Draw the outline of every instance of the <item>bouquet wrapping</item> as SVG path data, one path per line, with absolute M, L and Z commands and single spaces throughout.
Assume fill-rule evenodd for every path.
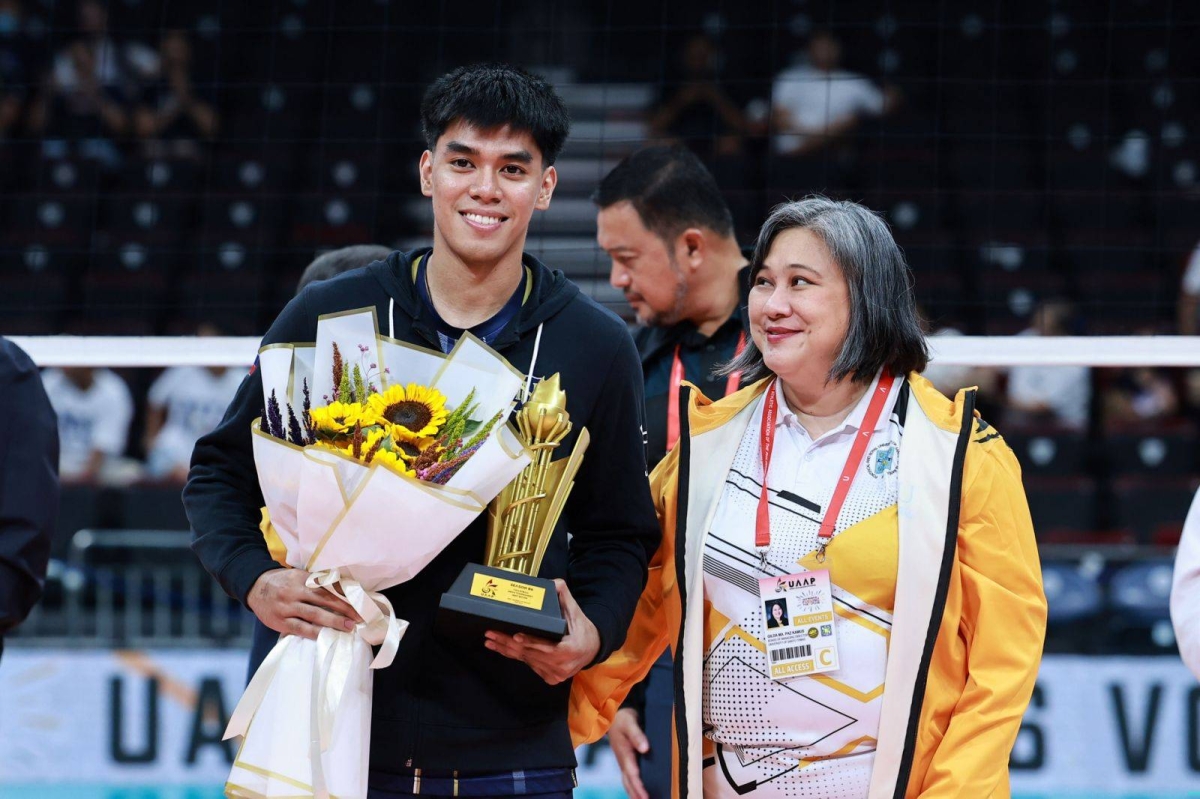
M 352 632 L 323 627 L 316 641 L 284 634 L 258 670 L 232 715 L 224 737 L 244 737 L 225 789 L 229 797 L 366 797 L 374 669 L 390 666 L 407 626 L 380 592 L 410 579 L 443 550 L 530 461 L 530 455 L 506 420 L 524 379 L 505 360 L 469 334 L 447 355 L 379 336 L 373 308 L 320 317 L 315 344 L 271 345 L 260 351 L 265 413 L 252 426 L 254 459 L 267 515 L 262 528 L 273 556 L 284 565 L 309 571 L 308 586 L 342 595 L 364 619 Z

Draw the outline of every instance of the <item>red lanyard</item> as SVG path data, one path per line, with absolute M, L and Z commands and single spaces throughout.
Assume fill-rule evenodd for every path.
M 834 534 L 837 520 L 857 471 L 863 460 L 869 443 L 895 381 L 895 376 L 885 373 L 881 377 L 870 402 L 818 531 L 819 542 L 818 559 L 823 561 L 825 547 Z M 771 539 L 769 521 L 767 479 L 773 448 L 778 402 L 777 393 L 782 390 L 778 380 L 768 389 L 764 402 L 761 431 L 762 487 L 756 515 L 755 545 L 764 564 Z
M 684 371 L 680 353 L 680 345 L 676 345 L 670 375 L 667 416 L 666 451 L 670 451 L 678 441 L 680 425 L 679 416 L 679 396 L 680 388 L 684 375 Z M 738 390 L 741 378 L 741 371 L 730 373 L 727 379 L 724 396 L 728 396 Z M 743 330 L 739 335 L 734 357 L 740 355 L 745 347 L 745 334 Z

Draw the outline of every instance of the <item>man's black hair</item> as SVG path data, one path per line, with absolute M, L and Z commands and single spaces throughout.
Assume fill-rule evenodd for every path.
M 604 209 L 623 201 L 630 201 L 645 227 L 668 243 L 688 227 L 705 227 L 723 236 L 732 236 L 734 232 L 732 215 L 713 176 L 694 153 L 682 146 L 654 146 L 639 150 L 624 159 L 603 178 L 591 199 L 599 208 Z
M 428 150 L 434 150 L 438 139 L 454 122 L 463 122 L 482 130 L 490 130 L 506 126 L 529 133 L 540 149 L 544 165 L 549 166 L 555 162 L 562 149 L 570 129 L 570 118 L 565 104 L 548 81 L 518 68 L 504 64 L 481 64 L 461 67 L 437 79 L 428 89 L 421 104 L 421 120 Z

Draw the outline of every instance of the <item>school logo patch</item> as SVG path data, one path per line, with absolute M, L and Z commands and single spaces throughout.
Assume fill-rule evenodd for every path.
M 895 473 L 898 467 L 898 450 L 895 444 L 887 443 L 877 447 L 870 452 L 866 460 L 866 470 L 874 477 L 878 478 Z

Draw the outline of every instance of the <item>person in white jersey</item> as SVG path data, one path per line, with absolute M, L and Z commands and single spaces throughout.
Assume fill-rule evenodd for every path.
M 65 483 L 111 482 L 122 469 L 121 460 L 127 446 L 129 429 L 134 409 L 132 396 L 124 380 L 109 369 L 85 367 L 49 368 L 42 373 L 44 388 L 57 415 L 60 441 L 60 478 Z
M 997 432 L 974 414 L 975 390 L 966 388 L 948 400 L 919 375 L 928 357 L 912 295 L 911 274 L 884 221 L 861 205 L 815 197 L 776 207 L 761 230 L 752 260 L 748 315 L 753 344 L 725 367 L 762 378 L 716 403 L 688 390 L 679 443 L 650 477 L 664 537 L 625 647 L 573 684 L 573 729 L 577 744 L 602 734 L 625 694 L 669 642 L 676 662 L 674 796 L 854 799 L 893 797 L 1008 797 L 1008 757 L 1035 682 L 1047 618 L 1038 554 L 1017 461 Z M 767 623 L 785 598 L 788 625 Z
M 882 89 L 865 76 L 841 68 L 841 43 L 827 30 L 817 30 L 809 41 L 806 61 L 783 70 L 774 79 L 771 96 L 773 131 L 772 148 L 776 154 L 787 157 L 811 154 L 837 141 L 848 134 L 865 118 L 882 116 L 894 109 L 900 100 L 896 89 Z
M 177 366 L 166 369 L 152 384 L 148 393 L 145 440 L 148 473 L 153 478 L 181 483 L 186 481 L 192 452 L 197 440 L 218 425 L 242 382 L 244 371 L 215 366 Z M 205 322 L 198 325 L 196 335 L 200 337 L 219 336 L 222 332 L 215 324 Z

